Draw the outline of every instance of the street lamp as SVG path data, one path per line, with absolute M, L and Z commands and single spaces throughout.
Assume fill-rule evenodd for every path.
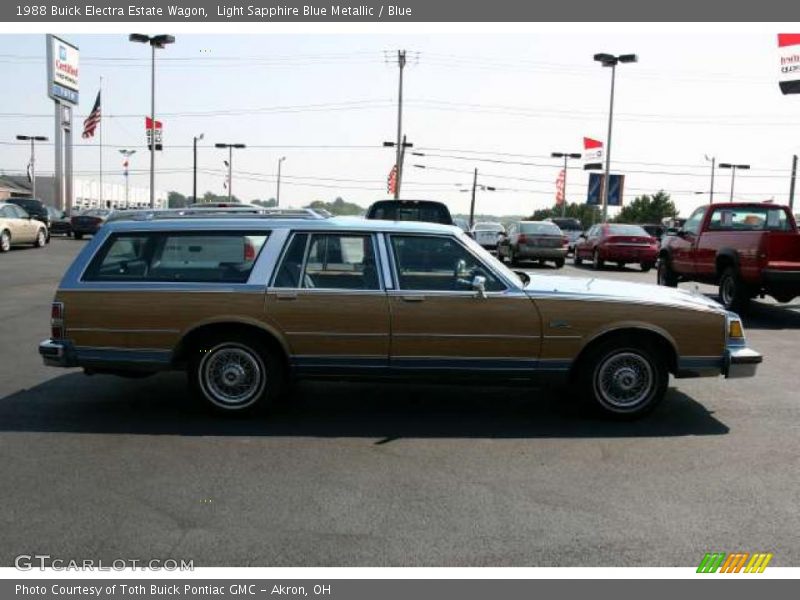
M 601 63 L 602 67 L 611 67 L 612 73 L 611 81 L 610 102 L 608 125 L 608 133 L 606 143 L 606 160 L 604 177 L 603 181 L 602 208 L 603 222 L 607 222 L 608 199 L 610 167 L 613 115 L 616 67 L 618 63 L 634 63 L 638 62 L 638 58 L 636 54 L 625 54 L 617 56 L 605 53 L 599 53 L 594 55 L 594 60 Z
M 156 126 L 155 119 L 155 51 L 158 47 L 162 49 L 167 45 L 175 42 L 175 36 L 164 34 L 154 36 L 150 36 L 143 34 L 134 33 L 129 35 L 129 41 L 133 42 L 150 44 L 151 48 L 151 83 L 150 140 L 151 144 L 150 151 L 150 207 L 155 209 L 155 148 L 156 144 L 155 133 Z
M 43 142 L 49 139 L 45 136 L 37 136 L 17 135 L 15 139 L 22 141 L 30 141 L 31 147 L 30 164 L 31 194 L 33 198 L 36 198 L 35 160 L 35 142 L 38 141 Z
M 232 151 L 234 148 L 238 149 L 242 149 L 246 148 L 246 144 L 236 143 L 215 143 L 215 147 L 218 148 L 223 149 L 227 148 L 229 150 L 228 169 L 228 196 L 229 202 L 232 202 Z
M 127 209 L 129 206 L 129 180 L 128 163 L 128 159 L 137 151 L 133 149 L 119 149 L 119 151 L 125 158 L 124 170 L 125 184 L 125 208 Z
M 709 191 L 710 199 L 710 203 L 713 203 L 714 193 L 715 167 L 716 169 L 716 156 L 710 157 L 708 155 L 704 155 L 706 161 L 711 163 L 711 169 L 710 192 Z
M 566 213 L 567 198 L 566 197 L 568 159 L 580 159 L 583 155 L 579 153 L 572 153 L 552 152 L 550 157 L 557 158 L 563 158 L 564 160 L 563 196 L 562 203 L 562 217 L 564 217 Z
M 276 201 L 276 209 L 280 204 L 280 194 L 281 172 L 281 166 L 282 162 L 286 160 L 285 156 L 278 158 L 277 167 L 277 178 Z
M 751 165 L 745 164 L 719 163 L 719 168 L 724 169 L 731 169 L 731 183 L 730 198 L 730 202 L 733 202 L 734 187 L 735 179 L 735 174 L 737 170 L 749 170 Z
M 204 133 L 202 133 L 198 136 L 194 136 L 193 139 L 193 203 L 198 203 L 197 196 L 197 144 L 198 140 L 204 139 Z

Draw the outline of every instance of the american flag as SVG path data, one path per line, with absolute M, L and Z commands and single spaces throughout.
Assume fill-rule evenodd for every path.
M 83 139 L 94 137 L 95 131 L 101 120 L 101 94 L 99 90 L 97 96 L 93 109 L 84 121 L 84 127 L 82 135 Z

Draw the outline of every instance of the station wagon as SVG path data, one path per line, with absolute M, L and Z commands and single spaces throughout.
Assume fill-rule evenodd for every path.
M 274 214 L 160 217 L 108 223 L 88 242 L 63 277 L 52 304 L 51 337 L 38 347 L 46 365 L 83 368 L 85 372 L 138 376 L 168 369 L 187 370 L 191 389 L 202 402 L 222 412 L 238 412 L 268 405 L 286 392 L 288 381 L 301 378 L 480 380 L 499 382 L 565 382 L 591 404 L 610 415 L 631 418 L 648 412 L 664 397 L 669 376 L 752 376 L 763 357 L 747 346 L 740 318 L 700 294 L 648 285 L 512 272 L 457 227 L 430 223 L 322 217 L 312 211 L 283 211 Z

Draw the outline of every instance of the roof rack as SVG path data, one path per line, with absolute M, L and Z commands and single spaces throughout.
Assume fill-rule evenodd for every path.
M 115 219 L 109 220 L 128 220 L 145 221 L 165 219 L 206 218 L 238 218 L 281 219 L 323 219 L 331 217 L 330 213 L 320 211 L 309 208 L 293 209 L 250 207 L 192 207 L 190 208 L 130 210 L 130 214 L 121 214 Z M 126 213 L 123 209 L 120 213 Z

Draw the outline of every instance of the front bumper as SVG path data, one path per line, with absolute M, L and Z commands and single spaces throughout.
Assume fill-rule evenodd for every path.
M 727 378 L 742 378 L 755 376 L 758 366 L 763 360 L 763 356 L 756 351 L 743 345 L 742 347 L 728 348 L 725 353 L 723 368 L 723 375 Z
M 68 368 L 78 366 L 75 354 L 74 348 L 70 342 L 66 340 L 58 340 L 46 339 L 39 344 L 39 353 L 42 357 L 44 364 L 48 366 Z

